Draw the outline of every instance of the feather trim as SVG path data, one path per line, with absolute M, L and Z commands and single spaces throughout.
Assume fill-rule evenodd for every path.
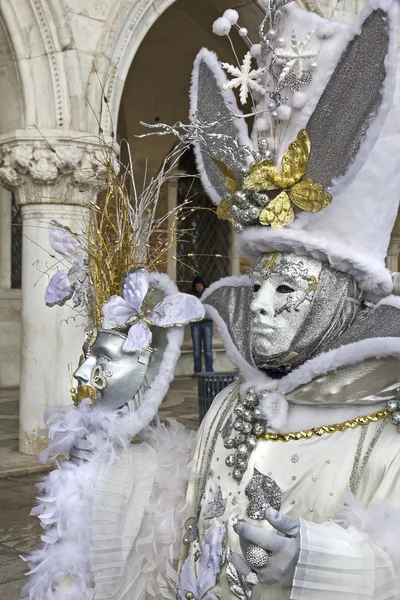
M 386 501 L 380 501 L 366 506 L 356 499 L 349 488 L 347 488 L 344 497 L 344 506 L 340 507 L 338 517 L 334 520 L 343 527 L 346 528 L 353 526 L 357 529 L 369 535 L 372 540 L 383 550 L 389 555 L 394 565 L 400 568 L 400 510 Z

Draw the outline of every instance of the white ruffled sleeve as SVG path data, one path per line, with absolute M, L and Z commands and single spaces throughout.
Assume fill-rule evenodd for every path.
M 351 526 L 346 529 L 334 522 L 327 522 L 323 524 L 317 524 L 300 519 L 300 553 L 292 588 L 291 599 L 296 600 L 377 600 L 400 600 L 399 581 L 396 576 L 396 569 L 388 553 L 379 548 L 368 534 L 362 532 Z

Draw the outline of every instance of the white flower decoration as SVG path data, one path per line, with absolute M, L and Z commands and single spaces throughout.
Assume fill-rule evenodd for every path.
M 123 350 L 129 352 L 141 352 L 150 345 L 152 338 L 151 326 L 165 327 L 178 326 L 183 326 L 192 321 L 198 321 L 204 318 L 204 307 L 196 297 L 188 294 L 178 293 L 166 296 L 153 310 L 145 312 L 141 307 L 149 288 L 149 273 L 144 267 L 128 274 L 124 281 L 123 298 L 114 295 L 103 307 L 103 328 L 110 329 L 120 326 L 129 326 L 128 337 L 123 346 Z
M 260 76 L 265 72 L 265 68 L 252 69 L 251 66 L 252 57 L 250 51 L 245 54 L 241 67 L 236 67 L 227 63 L 222 63 L 222 67 L 231 75 L 233 76 L 233 79 L 223 85 L 224 90 L 229 89 L 240 88 L 239 98 L 242 105 L 246 104 L 250 89 L 256 91 L 262 94 L 266 94 L 264 88 L 260 85 L 259 80 Z
M 69 269 L 59 269 L 51 278 L 45 292 L 45 301 L 48 306 L 53 306 L 57 304 L 61 306 L 67 301 L 72 298 L 75 307 L 79 305 L 84 301 L 86 290 L 88 286 L 88 279 L 85 267 L 85 262 L 87 255 L 86 251 L 82 248 L 79 238 L 76 234 L 72 233 L 70 229 L 61 225 L 55 221 L 50 221 L 49 233 L 50 244 L 54 251 L 60 255 L 62 259 L 71 265 Z

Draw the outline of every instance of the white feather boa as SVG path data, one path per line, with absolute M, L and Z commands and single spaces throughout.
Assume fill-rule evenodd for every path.
M 387 501 L 383 500 L 378 501 L 366 506 L 356 499 L 348 487 L 345 492 L 344 501 L 345 505 L 340 508 L 339 513 L 335 521 L 343 527 L 346 528 L 353 526 L 357 529 L 369 535 L 372 540 L 383 550 L 389 555 L 392 562 L 398 569 L 400 565 L 400 509 Z
M 40 455 L 43 461 L 61 454 L 68 455 L 72 447 L 85 437 L 90 443 L 92 449 L 87 462 L 74 463 L 69 461 L 62 462 L 37 485 L 41 495 L 31 514 L 39 517 L 44 532 L 41 537 L 43 545 L 24 559 L 30 565 L 29 581 L 22 591 L 22 599 L 27 600 L 92 600 L 95 592 L 94 583 L 89 561 L 91 537 L 91 510 L 94 490 L 100 467 L 105 464 L 112 464 L 116 456 L 116 447 L 127 448 L 132 438 L 131 420 L 133 415 L 127 409 L 116 412 L 92 408 L 88 399 L 77 406 L 47 412 L 49 447 Z M 173 567 L 168 563 L 176 558 L 178 545 L 176 531 L 182 528 L 186 517 L 184 507 L 185 486 L 182 482 L 189 479 L 188 463 L 195 433 L 186 431 L 183 426 L 173 422 L 169 428 L 159 424 L 156 428 L 149 428 L 143 432 L 144 439 L 156 450 L 160 460 L 154 488 L 158 489 L 152 510 L 159 513 L 158 534 L 144 549 L 150 572 L 163 564 L 163 572 L 171 573 Z M 150 581 L 151 588 L 157 587 L 157 572 Z

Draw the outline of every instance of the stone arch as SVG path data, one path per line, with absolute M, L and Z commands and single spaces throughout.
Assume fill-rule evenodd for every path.
M 22 94 L 21 93 L 22 89 L 19 72 L 16 66 L 14 50 L 5 24 L 0 14 L 0 104 L 2 108 L 0 122 L 0 134 L 4 134 L 13 129 L 24 127 L 24 115 Z
M 72 48 L 72 37 L 68 25 L 63 3 L 56 0 L 21 0 L 17 3 L 0 0 L 0 13 L 9 37 L 18 71 L 20 86 L 20 95 L 23 100 L 23 115 L 19 127 L 31 128 L 34 124 L 41 129 L 70 129 L 79 125 L 83 125 L 79 110 L 74 111 L 74 116 L 71 120 L 71 100 L 75 95 L 80 72 L 79 61 Z M 75 81 L 68 80 L 69 73 Z
M 179 0 L 144 0 L 133 3 L 125 0 L 123 8 L 119 5 L 108 18 L 108 30 L 96 49 L 95 70 L 91 75 L 88 82 L 87 95 L 91 105 L 98 103 L 99 78 L 102 83 L 105 95 L 108 100 L 108 108 L 102 111 L 101 127 L 108 137 L 117 124 L 122 95 L 126 80 L 137 52 L 150 29 L 163 14 Z M 244 15 L 247 24 L 249 15 L 256 28 L 259 24 L 261 12 L 258 0 L 234 0 L 228 4 L 232 8 L 237 7 L 240 13 Z M 221 15 L 227 7 L 226 0 L 212 0 L 212 4 L 215 10 L 215 18 Z M 97 127 L 94 116 L 89 114 L 90 131 L 95 131 Z M 198 17 L 202 16 L 203 5 L 198 10 Z M 212 21 L 207 25 L 211 29 Z
M 144 0 L 140 2 L 125 2 L 125 9 L 115 9 L 115 14 L 109 16 L 108 21 L 110 33 L 101 40 L 97 48 L 94 69 L 88 80 L 87 96 L 91 106 L 97 106 L 99 91 L 98 78 L 104 87 L 104 94 L 108 100 L 108 109 L 102 111 L 101 120 L 101 126 L 106 136 L 110 136 L 112 132 L 116 127 L 122 94 L 126 78 L 136 53 L 148 31 L 165 10 L 171 6 L 177 0 Z M 89 130 L 97 131 L 96 116 L 92 114 L 92 110 L 88 107 L 88 116 Z

